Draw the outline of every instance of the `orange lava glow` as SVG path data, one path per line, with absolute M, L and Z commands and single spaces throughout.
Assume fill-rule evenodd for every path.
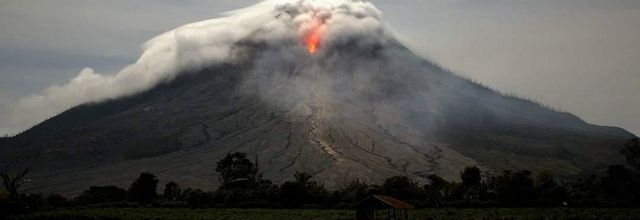
M 307 45 L 308 52 L 311 54 L 313 54 L 317 51 L 320 40 L 321 30 L 320 26 L 317 26 L 308 34 L 305 40 L 306 45 Z

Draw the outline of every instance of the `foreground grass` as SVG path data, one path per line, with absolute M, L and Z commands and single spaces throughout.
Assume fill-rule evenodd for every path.
M 275 209 L 203 209 L 167 208 L 89 208 L 85 209 L 70 209 L 42 212 L 10 218 L 11 219 L 75 219 L 82 220 L 97 219 L 104 220 L 111 219 L 134 220 L 143 219 L 166 220 L 191 219 L 196 220 L 240 220 L 249 219 L 280 220 L 297 219 L 304 220 L 308 219 L 312 220 L 331 219 L 353 219 L 355 212 L 350 210 L 309 210 L 303 209 L 297 210 Z
M 11 219 L 74 219 L 83 220 L 98 219 L 102 220 L 113 219 L 131 220 L 136 219 L 150 219 L 165 220 L 182 219 L 241 220 L 248 219 L 273 220 L 277 219 L 289 220 L 302 219 L 306 220 L 325 219 L 355 219 L 355 210 L 316 210 L 304 209 L 296 210 L 274 209 L 186 209 L 178 208 L 174 209 L 158 208 L 74 208 L 42 212 L 8 218 Z M 551 208 L 546 209 L 528 208 L 497 208 L 475 209 L 462 209 L 445 208 L 441 209 L 425 209 L 409 210 L 410 219 L 450 220 L 521 220 L 561 220 L 568 219 L 583 220 L 600 219 L 615 220 L 640 219 L 640 209 L 608 208 L 600 208 L 596 209 L 588 208 L 573 209 Z
M 640 219 L 640 209 L 608 208 L 517 208 L 485 208 L 483 209 L 426 209 L 414 210 L 410 212 L 410 219 L 454 220 L 452 219 L 475 220 L 566 220 L 597 220 L 601 219 L 614 220 L 625 220 Z

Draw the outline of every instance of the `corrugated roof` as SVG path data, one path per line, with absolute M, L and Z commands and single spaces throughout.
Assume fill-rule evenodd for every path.
M 397 209 L 403 209 L 414 208 L 414 206 L 389 196 L 375 195 L 373 195 L 359 202 L 357 206 L 361 206 L 367 204 L 371 204 L 372 200 L 377 201 L 378 201 L 386 206 Z
M 385 203 L 394 208 L 400 209 L 413 208 L 413 206 L 409 204 L 394 198 L 389 196 L 374 195 L 372 196 L 380 200 Z

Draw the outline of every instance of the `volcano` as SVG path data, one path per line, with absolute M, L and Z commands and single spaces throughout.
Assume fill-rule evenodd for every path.
M 596 171 L 610 164 L 624 162 L 619 150 L 622 144 L 634 135 L 620 128 L 592 125 L 569 113 L 557 111 L 538 103 L 503 94 L 459 76 L 411 52 L 382 25 L 380 13 L 372 4 L 358 1 L 268 1 L 234 13 L 231 21 L 218 19 L 187 25 L 151 40 L 142 58 L 127 71 L 152 71 L 158 80 L 146 88 L 89 101 L 69 109 L 13 137 L 1 139 L 0 160 L 4 169 L 30 168 L 34 171 L 29 191 L 76 193 L 95 185 L 127 185 L 141 172 L 150 171 L 164 181 L 175 181 L 185 187 L 213 189 L 218 185 L 216 162 L 229 152 L 245 152 L 256 160 L 264 177 L 279 183 L 290 179 L 296 171 L 309 172 L 319 181 L 331 186 L 340 186 L 357 179 L 376 183 L 390 176 L 405 175 L 424 182 L 428 175 L 435 174 L 453 180 L 465 166 L 478 166 L 485 170 L 519 169 L 550 170 L 562 178 Z M 154 72 L 157 65 L 163 66 L 166 60 L 148 54 L 167 52 L 173 67 Z M 220 32 L 220 27 L 242 29 L 228 37 L 209 34 Z

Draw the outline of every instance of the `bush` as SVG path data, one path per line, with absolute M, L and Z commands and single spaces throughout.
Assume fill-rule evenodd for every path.
M 157 197 L 157 191 L 156 193 L 157 188 L 158 180 L 155 175 L 148 172 L 143 172 L 131 185 L 128 192 L 128 197 L 130 201 L 142 203 L 147 204 L 153 202 Z
M 47 205 L 55 207 L 64 207 L 68 205 L 68 201 L 67 198 L 62 195 L 58 194 L 52 194 L 46 197 L 46 201 Z
M 115 186 L 92 186 L 89 190 L 85 191 L 79 196 L 74 199 L 79 204 L 84 205 L 100 203 L 108 203 L 124 201 L 126 197 L 127 193 L 124 189 L 119 188 Z

